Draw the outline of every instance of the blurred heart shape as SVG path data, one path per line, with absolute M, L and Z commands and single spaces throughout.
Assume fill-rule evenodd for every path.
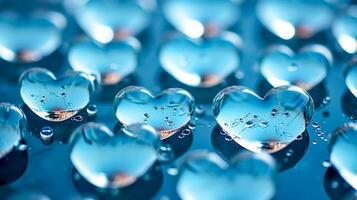
M 345 75 L 345 82 L 347 86 L 347 87 L 353 95 L 357 98 L 357 57 L 354 57 L 348 64 L 346 68 L 344 73 Z
M 276 172 L 274 159 L 269 154 L 246 152 L 236 155 L 232 163 L 228 163 L 224 161 L 215 153 L 203 151 L 195 151 L 188 155 L 180 170 L 177 190 L 181 199 L 203 199 L 207 200 L 226 199 L 264 200 L 273 198 L 275 191 L 275 178 Z M 210 186 L 215 185 L 215 187 Z
M 313 100 L 309 94 L 301 88 L 294 86 L 283 86 L 271 89 L 263 99 L 246 87 L 240 86 L 231 86 L 219 92 L 213 101 L 213 112 L 219 125 L 227 134 L 231 136 L 233 140 L 246 149 L 256 152 L 264 151 L 271 153 L 276 152 L 284 148 L 305 131 L 307 125 L 311 119 L 314 112 L 314 104 Z
M 139 34 L 146 28 L 147 28 L 150 22 L 150 12 L 136 0 L 126 0 L 122 1 L 112 0 L 90 0 L 79 6 L 78 7 L 75 12 L 76 19 L 81 28 L 91 37 L 95 40 L 101 43 L 107 43 L 119 38 L 123 38 Z
M 21 15 L 21 14 L 9 11 L 0 13 L 0 57 L 6 61 L 13 62 L 28 63 L 38 61 L 54 52 L 61 44 L 61 37 L 62 30 L 66 24 L 66 20 L 63 15 L 55 12 L 40 12 L 27 15 Z
M 170 88 L 161 92 L 161 93 L 155 96 L 149 91 L 142 87 L 130 86 L 119 91 L 114 100 L 114 106 L 117 118 L 122 125 L 127 125 L 141 123 L 151 126 L 161 134 L 160 138 L 163 140 L 171 136 L 180 130 L 189 123 L 193 114 L 195 105 L 194 99 L 189 92 L 179 88 Z
M 40 117 L 48 121 L 59 122 L 63 121 L 73 116 L 88 105 L 93 88 L 93 85 L 88 74 L 77 72 L 71 72 L 60 78 L 56 78 L 54 74 L 48 70 L 43 68 L 32 68 L 27 70 L 21 75 L 19 83 L 21 97 L 25 104 L 36 114 Z
M 134 38 L 129 37 L 125 39 L 121 40 L 114 41 L 110 43 L 104 44 L 100 44 L 93 41 L 87 40 L 80 41 L 76 43 L 69 49 L 68 56 L 68 60 L 70 65 L 75 71 L 79 71 L 94 75 L 99 77 L 98 78 L 103 85 L 111 85 L 115 84 L 119 82 L 126 77 L 134 72 L 138 65 L 138 54 L 140 50 L 140 42 Z
M 9 153 L 15 148 L 19 146 L 24 135 L 26 131 L 27 122 L 26 117 L 22 110 L 14 105 L 7 103 L 0 103 L 0 133 L 1 131 L 0 138 L 0 160 L 4 157 Z
M 327 48 L 321 45 L 310 45 L 302 48 L 299 52 L 295 53 L 289 48 L 285 46 L 274 46 L 265 54 L 261 60 L 260 65 L 261 72 L 265 79 L 274 87 L 286 85 L 296 85 L 308 91 L 323 81 L 325 78 L 331 65 L 332 59 L 332 54 Z
M 92 122 L 89 122 L 77 128 L 71 135 L 70 152 L 70 158 L 73 165 L 78 172 L 89 182 L 95 186 L 101 188 L 112 188 L 116 189 L 125 187 L 133 184 L 151 168 L 157 160 L 158 156 L 158 150 L 160 147 L 160 141 L 158 133 L 151 127 L 144 125 L 131 125 L 114 133 L 104 125 Z
M 236 0 L 204 0 L 206 1 L 198 0 L 167 0 L 163 6 L 163 11 L 166 18 L 177 30 L 192 38 L 198 38 L 204 35 L 212 36 L 226 30 L 230 27 L 234 25 L 237 21 L 239 17 L 239 8 L 238 4 Z M 218 11 L 219 15 L 216 15 Z
M 333 19 L 334 15 L 334 11 L 332 7 L 323 1 L 309 1 L 283 0 L 285 1 L 277 0 L 259 0 L 256 9 L 257 15 L 261 23 L 271 32 L 277 36 L 285 40 L 289 40 L 296 37 L 306 39 L 304 38 L 309 38 L 322 31 L 329 28 L 330 24 Z
M 162 68 L 177 80 L 191 87 L 211 87 L 223 82 L 225 78 L 236 71 L 240 64 L 240 52 L 241 40 L 237 35 L 227 32 L 219 36 L 207 39 L 192 39 L 182 36 L 176 36 L 168 40 L 162 44 L 159 53 L 159 58 Z
M 337 17 L 334 21 L 332 25 L 332 32 L 336 40 L 342 49 L 346 52 L 350 54 L 354 54 L 357 53 L 357 6 L 352 6 L 347 9 L 346 13 L 343 14 Z
M 355 189 L 357 189 L 357 124 L 353 122 L 345 124 L 334 131 L 331 138 L 329 142 L 330 160 L 333 165 L 346 182 L 351 185 Z

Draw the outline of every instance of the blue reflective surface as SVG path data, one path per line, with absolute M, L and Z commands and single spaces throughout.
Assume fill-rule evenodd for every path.
M 326 45 L 333 53 L 335 60 L 324 80 L 309 91 L 316 104 L 316 110 L 311 122 L 318 122 L 319 128 L 315 128 L 311 124 L 307 129 L 308 138 L 301 138 L 298 148 L 291 146 L 292 152 L 288 149 L 279 156 L 281 163 L 286 163 L 286 170 L 276 174 L 276 191 L 274 199 L 324 199 L 345 197 L 351 199 L 354 192 L 339 175 L 332 170 L 329 163 L 330 155 L 326 140 L 336 128 L 356 117 L 356 98 L 346 86 L 343 68 L 351 57 L 335 49 L 335 39 L 326 36 L 331 32 L 323 32 L 321 37 L 317 37 L 312 40 L 293 40 L 286 42 L 275 37 L 262 27 L 259 20 L 254 14 L 256 8 L 254 2 L 248 1 L 242 4 L 242 20 L 229 29 L 241 35 L 244 44 L 243 55 L 238 73 L 234 73 L 233 77 L 239 84 L 251 88 L 262 97 L 271 87 L 261 75 L 256 65 L 261 57 L 262 50 L 273 44 L 285 44 L 295 51 L 312 42 Z M 216 144 L 215 119 L 211 109 L 213 97 L 218 93 L 213 90 L 195 89 L 182 85 L 178 82 L 162 82 L 161 77 L 163 71 L 158 59 L 158 50 L 167 31 L 173 30 L 163 17 L 161 11 L 156 11 L 152 13 L 153 22 L 139 38 L 143 46 L 137 69 L 133 74 L 134 80 L 126 80 L 112 87 L 103 87 L 99 96 L 109 93 L 113 96 L 127 84 L 144 86 L 155 94 L 168 88 L 164 84 L 173 84 L 177 87 L 183 87 L 192 93 L 193 97 L 207 98 L 206 102 L 197 100 L 197 104 L 205 112 L 196 112 L 191 119 L 196 123 L 191 135 L 179 138 L 180 134 L 170 137 L 173 141 L 162 141 L 171 143 L 173 148 L 179 149 L 174 163 L 162 164 L 157 168 L 153 167 L 148 176 L 121 193 L 128 199 L 180 199 L 176 190 L 176 186 L 178 181 L 177 170 L 188 154 L 194 150 L 204 149 L 219 153 L 229 146 L 234 146 L 238 144 L 228 137 L 219 135 L 221 147 L 217 148 Z M 70 160 L 70 146 L 67 141 L 60 142 L 57 135 L 70 133 L 74 130 L 69 130 L 73 124 L 78 125 L 88 119 L 106 124 L 113 132 L 118 121 L 113 108 L 113 97 L 107 99 L 95 98 L 91 101 L 97 106 L 96 118 L 87 118 L 87 115 L 80 112 L 74 116 L 80 115 L 84 117 L 83 121 L 79 122 L 69 119 L 61 123 L 49 123 L 54 128 L 56 138 L 51 145 L 44 145 L 37 136 L 41 128 L 49 124 L 40 120 L 36 115 L 28 115 L 30 124 L 40 128 L 32 130 L 33 135 L 26 135 L 25 139 L 28 146 L 28 162 L 25 166 L 26 170 L 15 180 L 0 187 L 0 195 L 2 199 L 17 199 L 14 197 L 25 195 L 29 200 L 31 195 L 45 199 L 67 199 L 96 198 L 103 197 L 85 182 L 74 179 L 73 172 L 74 168 Z M 27 65 L 17 64 L 1 61 L 0 88 L 0 101 L 23 105 L 17 83 L 20 73 L 30 67 L 48 67 L 58 78 L 70 69 L 66 60 L 66 44 L 72 42 L 72 34 L 79 35 L 85 33 L 70 18 L 68 26 L 71 33 L 64 42 L 62 47 L 41 61 Z M 26 156 L 17 153 L 14 157 L 16 161 L 13 167 L 23 165 Z M 237 83 L 231 81 L 222 82 L 223 88 Z M 13 6 L 7 1 L 0 8 Z M 127 194 L 135 195 L 139 193 L 145 195 L 135 198 Z M 322 131 L 325 137 L 320 137 Z

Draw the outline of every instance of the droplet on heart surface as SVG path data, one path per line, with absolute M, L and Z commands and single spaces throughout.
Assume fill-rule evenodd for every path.
M 330 159 L 332 165 L 336 168 L 339 173 L 344 179 L 347 182 L 355 189 L 357 189 L 357 124 L 352 122 L 346 124 L 335 130 L 329 143 Z
M 7 103 L 0 103 L 0 159 L 7 155 L 9 153 L 15 148 L 16 148 L 21 145 L 21 140 L 26 130 L 26 125 L 27 123 L 25 115 L 19 108 L 11 104 Z
M 161 133 L 161 139 L 165 139 L 171 136 L 180 130 L 189 123 L 194 111 L 194 99 L 187 91 L 177 88 L 172 88 L 165 90 L 156 96 L 152 95 L 149 91 L 144 88 L 131 86 L 123 89 L 116 95 L 114 103 L 117 118 L 124 125 L 140 123 L 144 123 L 150 125 Z
M 60 122 L 72 117 L 82 109 L 86 107 L 89 102 L 91 94 L 93 90 L 93 85 L 87 74 L 77 72 L 73 72 L 57 79 L 53 73 L 43 68 L 31 68 L 23 73 L 20 78 L 20 95 L 26 105 L 35 113 L 40 117 L 46 120 L 51 121 Z
M 104 125 L 90 122 L 79 127 L 73 132 L 71 139 L 71 152 L 70 156 L 72 163 L 78 172 L 89 182 L 95 186 L 101 188 L 122 188 L 132 184 L 149 170 L 157 160 L 159 155 L 159 150 L 161 145 L 158 133 L 152 128 L 145 125 L 130 125 L 122 129 L 115 133 L 111 131 Z
M 282 149 L 292 142 L 305 131 L 307 124 L 310 120 L 314 111 L 314 104 L 312 99 L 307 92 L 300 88 L 295 86 L 283 86 L 272 89 L 266 94 L 264 98 L 261 98 L 252 91 L 242 86 L 231 86 L 218 93 L 213 102 L 213 111 L 219 125 L 239 144 L 245 148 L 252 151 L 260 151 L 275 152 Z

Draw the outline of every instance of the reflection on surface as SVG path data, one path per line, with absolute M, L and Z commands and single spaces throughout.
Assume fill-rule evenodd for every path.
M 16 149 L 14 149 L 8 154 L 4 157 L 0 159 L 0 185 L 4 185 L 14 181 L 19 178 L 23 175 L 27 167 L 28 161 L 28 154 L 27 150 L 23 151 Z
M 28 131 L 32 133 L 35 137 L 41 138 L 40 132 L 43 127 L 50 127 L 54 130 L 54 134 L 53 139 L 55 140 L 59 140 L 62 142 L 67 143 L 68 140 L 72 132 L 77 126 L 86 122 L 90 119 L 87 115 L 86 111 L 86 107 L 78 113 L 78 114 L 71 118 L 59 123 L 57 122 L 51 122 L 43 119 L 38 116 L 34 113 L 24 104 L 21 108 L 25 114 L 27 118 L 28 121 L 27 126 Z
M 207 88 L 198 88 L 190 87 L 178 81 L 169 74 L 166 72 L 162 70 L 161 69 L 159 73 L 160 79 L 160 83 L 162 87 L 162 88 L 166 88 L 177 87 L 182 88 L 190 92 L 194 97 L 197 103 L 198 102 L 206 103 L 210 103 L 217 93 L 226 87 L 232 85 L 237 85 L 238 81 L 234 78 L 234 75 L 228 76 L 223 83 L 217 85 L 213 87 Z
M 297 164 L 301 160 L 308 148 L 309 144 L 309 136 L 307 132 L 304 132 L 300 137 L 291 143 L 283 149 L 277 152 L 271 154 L 275 159 L 277 163 L 278 169 L 281 172 L 291 168 Z M 217 125 L 213 130 L 211 134 L 211 141 L 213 146 L 218 154 L 228 161 L 232 161 L 232 160 L 238 152 L 247 151 L 246 149 L 241 146 L 237 143 L 229 136 Z
M 326 171 L 325 173 L 324 180 L 324 187 L 326 192 L 331 199 L 336 200 L 353 200 L 357 199 L 357 191 L 355 190 L 346 182 L 344 180 L 333 167 L 329 167 Z
M 161 170 L 159 165 L 156 164 L 144 175 L 135 182 L 134 184 L 124 188 L 118 189 L 99 189 L 92 185 L 88 182 L 73 168 L 72 178 L 74 185 L 79 192 L 83 195 L 96 197 L 100 199 L 111 200 L 117 199 L 130 200 L 145 199 L 149 199 L 153 197 L 162 185 L 163 179 L 163 174 Z

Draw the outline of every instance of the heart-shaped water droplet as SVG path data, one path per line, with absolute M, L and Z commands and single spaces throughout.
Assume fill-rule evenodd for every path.
M 33 62 L 39 60 L 55 51 L 61 45 L 61 30 L 65 23 L 65 19 L 61 14 L 52 12 L 46 13 L 38 13 L 31 15 L 23 15 L 11 12 L 4 12 L 0 14 L 0 56 L 1 58 L 10 62 Z
M 336 39 L 336 40 L 343 50 L 350 54 L 355 54 L 357 51 L 357 6 L 351 6 L 344 14 L 336 18 L 332 26 L 332 30 L 333 34 Z
M 275 183 L 274 178 L 276 173 L 274 160 L 270 155 L 262 153 L 257 154 L 248 152 L 237 155 L 231 165 L 222 160 L 217 154 L 197 151 L 191 154 L 180 169 L 179 179 L 177 187 L 177 191 L 182 199 L 203 199 L 207 200 L 226 199 L 264 200 L 273 198 L 275 191 Z
M 92 41 L 87 40 L 78 42 L 72 46 L 69 51 L 68 56 L 68 60 L 72 68 L 77 71 L 80 71 L 95 75 L 99 75 L 102 84 L 107 85 L 111 85 L 117 83 L 130 74 L 134 72 L 138 64 L 138 54 L 140 49 L 140 45 L 139 41 L 134 38 L 128 38 L 123 40 L 118 41 L 114 41 L 105 45 L 101 45 Z
M 260 63 L 261 73 L 270 84 L 274 87 L 285 85 L 295 85 L 301 87 L 306 90 L 309 90 L 323 81 L 327 74 L 330 63 L 332 59 L 332 56 L 328 49 L 323 46 L 319 45 L 311 45 L 301 49 L 301 51 L 295 54 L 292 50 L 285 46 L 278 46 L 271 49 L 262 59 Z
M 180 36 L 175 37 L 165 42 L 160 48 L 159 59 L 162 66 L 166 71 L 179 81 L 187 85 L 195 87 L 211 87 L 223 82 L 226 77 L 236 71 L 240 63 L 239 47 L 240 43 L 240 39 L 238 36 L 231 33 L 225 33 L 220 36 L 208 39 L 190 39 L 186 37 Z
M 112 0 L 88 0 L 75 11 L 75 15 L 78 23 L 85 32 L 94 39 L 102 43 L 107 43 L 117 38 L 123 38 L 130 35 L 136 35 L 140 33 L 149 25 L 150 21 L 150 16 L 148 11 L 139 3 L 135 0 L 126 0 L 122 1 Z
M 231 86 L 218 93 L 213 102 L 213 111 L 219 125 L 239 144 L 245 148 L 252 151 L 266 151 L 272 153 L 280 150 L 285 147 L 305 131 L 307 123 L 310 121 L 314 111 L 314 102 L 308 93 L 299 87 L 293 86 L 283 86 L 274 88 L 267 93 L 263 99 L 247 88 L 240 86 Z
M 239 15 L 238 3 L 233 0 L 208 0 L 204 1 L 200 0 L 169 0 L 165 2 L 163 9 L 166 18 L 176 29 L 190 37 L 194 38 L 198 38 L 204 35 L 215 35 L 220 32 L 225 30 L 235 24 L 238 19 Z M 218 16 L 217 13 L 221 13 Z
M 357 124 L 351 122 L 337 129 L 333 134 L 329 144 L 330 156 L 331 163 L 332 163 L 339 173 L 353 188 L 357 189 Z
M 113 133 L 105 126 L 101 124 L 91 123 L 87 123 L 77 128 L 73 133 L 71 137 L 71 152 L 70 156 L 72 163 L 76 169 L 87 181 L 96 186 L 102 188 L 120 188 L 128 186 L 132 184 L 149 170 L 157 160 L 158 156 L 158 150 L 160 147 L 160 140 L 156 131 L 152 128 L 148 126 L 134 125 L 122 129 L 117 133 Z
M 77 72 L 73 72 L 61 78 L 57 79 L 53 73 L 43 68 L 32 68 L 23 73 L 20 79 L 20 94 L 23 101 L 32 111 L 45 120 L 57 122 L 63 121 L 75 115 L 82 109 L 86 107 L 89 102 L 91 93 L 93 89 L 93 86 L 87 74 Z
M 116 115 L 118 119 L 122 124 L 127 125 L 139 123 L 148 124 L 161 133 L 161 139 L 165 139 L 171 136 L 182 128 L 188 124 L 194 111 L 194 105 L 195 105 L 193 97 L 185 90 L 177 88 L 171 88 L 162 92 L 156 96 L 152 95 L 149 91 L 142 87 L 136 87 L 132 86 L 123 89 L 116 95 L 114 103 Z
M 12 151 L 15 147 L 19 146 L 23 135 L 26 130 L 26 122 L 27 124 L 26 118 L 23 112 L 17 107 L 13 105 L 6 103 L 0 103 L 0 159 L 2 158 Z
M 332 20 L 334 16 L 334 12 L 331 6 L 329 6 L 326 2 L 322 1 L 287 0 L 282 1 L 280 0 L 260 0 L 257 5 L 256 11 L 259 19 L 264 26 L 270 31 L 274 34 L 283 39 L 287 40 L 291 39 L 295 37 L 302 38 L 308 38 L 313 36 L 317 33 L 329 27 Z

